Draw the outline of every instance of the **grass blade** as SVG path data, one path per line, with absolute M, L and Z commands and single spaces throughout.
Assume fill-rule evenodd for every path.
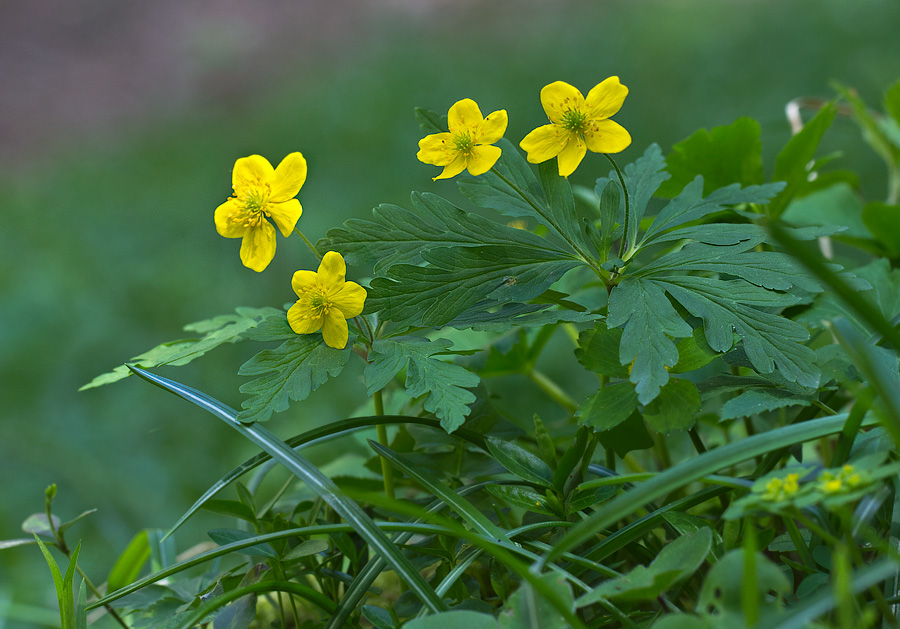
M 129 367 L 140 377 L 206 410 L 223 421 L 274 458 L 300 479 L 347 521 L 362 538 L 366 540 L 375 553 L 384 557 L 387 563 L 432 612 L 445 611 L 448 607 L 418 572 L 407 557 L 399 550 L 365 513 L 359 505 L 342 494 L 336 485 L 303 457 L 265 428 L 258 424 L 245 425 L 238 421 L 236 411 L 203 393 L 135 367 Z

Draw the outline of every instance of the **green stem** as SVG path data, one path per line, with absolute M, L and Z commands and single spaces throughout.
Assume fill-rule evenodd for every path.
M 688 432 L 691 440 L 695 448 L 700 455 L 704 454 L 707 450 L 695 426 L 690 428 Z
M 612 165 L 616 172 L 620 183 L 623 189 L 623 193 L 625 201 L 625 211 L 623 233 L 620 243 L 618 258 L 623 259 L 628 245 L 627 240 L 630 227 L 630 204 L 628 190 L 621 171 L 615 160 L 608 154 L 603 154 Z
M 791 516 L 786 516 L 782 518 L 789 534 L 801 558 L 802 563 L 808 570 L 812 574 L 817 571 L 816 563 L 807 544 L 804 541 L 798 527 Z
M 315 247 L 296 226 L 293 231 L 298 234 L 317 258 L 317 259 L 321 261 L 322 257 L 316 249 Z
M 389 499 L 395 499 L 395 492 L 393 478 L 393 469 L 387 459 L 381 456 L 382 471 L 385 494 Z M 373 394 L 373 398 L 375 409 L 375 414 L 379 416 L 384 415 L 383 399 L 381 389 Z M 386 447 L 390 446 L 387 434 L 386 424 L 378 424 L 377 429 L 377 437 L 380 444 Z
M 531 369 L 527 374 L 530 379 L 545 393 L 567 411 L 574 414 L 578 408 L 580 406 L 554 382 L 544 374 L 535 369 Z
M 586 264 L 602 279 L 603 275 L 602 269 L 596 265 L 594 259 L 581 249 L 578 244 L 569 239 L 560 227 L 553 221 L 551 217 L 547 216 L 539 206 L 523 191 L 494 167 L 490 170 L 512 189 L 527 203 L 533 208 L 535 212 L 563 238 Z

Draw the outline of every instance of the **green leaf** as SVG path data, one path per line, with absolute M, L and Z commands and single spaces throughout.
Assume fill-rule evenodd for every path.
M 440 420 L 442 426 L 449 434 L 461 425 L 472 410 L 467 406 L 476 400 L 475 395 L 466 389 L 478 386 L 479 376 L 458 365 L 434 358 L 435 354 L 447 352 L 453 343 L 445 339 L 430 340 L 410 336 L 391 339 L 379 339 L 374 342 L 364 374 L 368 396 L 385 387 L 401 369 L 407 368 L 405 387 L 408 394 L 413 398 L 428 394 L 424 407 L 426 411 L 433 412 Z
M 689 430 L 694 424 L 694 416 L 699 411 L 701 404 L 701 398 L 696 386 L 691 381 L 684 379 L 671 379 L 662 388 L 659 396 L 644 409 L 643 416 L 648 426 L 658 432 L 667 434 L 674 430 Z
M 676 196 L 696 175 L 702 175 L 706 194 L 735 182 L 744 186 L 763 182 L 762 148 L 759 123 L 752 118 L 742 117 L 730 125 L 715 127 L 711 130 L 700 129 L 688 138 L 674 145 L 673 150 L 666 160 L 666 167 L 672 178 L 660 187 L 659 194 L 668 197 Z
M 487 298 L 499 301 L 526 301 L 540 295 L 551 285 L 579 263 L 572 255 L 545 249 L 538 249 L 516 245 L 483 245 L 463 248 L 438 247 L 424 251 L 422 256 L 430 265 L 420 266 L 397 264 L 388 269 L 386 277 L 377 277 L 372 280 L 366 307 L 368 313 L 381 312 L 383 317 L 397 323 L 430 327 L 441 326 L 451 321 L 479 302 Z
M 788 223 L 798 226 L 811 226 L 838 225 L 848 227 L 841 235 L 864 239 L 872 239 L 872 234 L 866 226 L 862 217 L 863 204 L 858 195 L 851 187 L 844 183 L 839 183 L 830 187 L 815 191 L 801 198 L 794 199 L 783 212 L 781 218 Z
M 288 409 L 289 400 L 302 401 L 330 378 L 340 374 L 352 351 L 352 338 L 343 350 L 327 347 L 318 333 L 306 335 L 294 335 L 277 348 L 263 350 L 241 366 L 238 373 L 247 376 L 262 376 L 241 386 L 240 391 L 250 396 L 242 405 L 238 420 L 249 423 L 268 420 L 273 413 Z
M 203 509 L 212 512 L 241 519 L 254 524 L 257 520 L 255 512 L 249 507 L 241 502 L 230 500 L 218 500 L 212 499 L 206 501 L 203 505 Z
M 649 403 L 659 394 L 659 390 L 669 379 L 667 368 L 675 365 L 678 360 L 678 352 L 675 344 L 670 337 L 688 337 L 692 335 L 692 328 L 681 319 L 661 288 L 655 282 L 628 276 L 612 289 L 609 302 L 607 324 L 610 328 L 624 326 L 619 352 L 620 363 L 624 365 L 631 363 L 630 380 L 635 383 L 638 400 L 643 404 Z
M 29 516 L 21 525 L 23 532 L 28 533 L 35 534 L 54 539 L 54 535 L 49 525 L 46 513 L 36 513 Z M 52 514 L 53 528 L 57 530 L 60 524 L 60 519 L 56 516 Z
M 440 133 L 448 131 L 447 116 L 442 116 L 433 111 L 419 107 L 414 108 L 415 117 L 419 125 L 422 132 L 428 134 Z
M 373 220 L 350 219 L 340 228 L 329 230 L 325 239 L 319 243 L 319 248 L 340 251 L 351 264 L 375 263 L 375 271 L 378 275 L 394 264 L 420 264 L 424 261 L 423 253 L 435 247 L 462 247 L 517 244 L 526 247 L 568 254 L 566 250 L 526 230 L 517 229 L 459 209 L 448 201 L 434 194 L 413 192 L 411 196 L 412 211 L 394 205 L 384 204 L 372 209 Z
M 582 331 L 578 339 L 578 347 L 575 351 L 576 358 L 583 367 L 598 374 L 616 378 L 629 378 L 629 369 L 619 361 L 619 347 L 623 332 L 620 328 L 608 328 L 604 321 L 597 321 L 593 328 Z
M 900 230 L 896 229 L 900 219 L 900 205 L 890 205 L 880 202 L 869 202 L 862 209 L 862 220 L 866 227 L 885 248 L 892 257 L 900 256 Z
M 151 555 L 147 531 L 143 530 L 134 536 L 126 548 L 117 559 L 110 572 L 108 579 L 107 592 L 113 592 L 135 581 Z
M 759 599 L 753 603 L 758 605 L 760 610 L 767 608 L 771 609 L 776 605 L 768 593 L 773 591 L 780 595 L 789 593 L 790 585 L 783 571 L 760 553 L 755 553 L 754 563 L 755 573 L 751 578 L 745 575 L 746 564 L 743 549 L 735 549 L 730 551 L 712 567 L 705 577 L 697 608 L 715 610 L 721 613 L 743 613 L 742 589 L 747 581 L 754 580 Z
M 589 507 L 594 507 L 600 503 L 610 499 L 618 493 L 618 487 L 610 485 L 611 486 L 604 486 L 577 491 L 569 501 L 566 506 L 566 513 L 567 515 L 581 511 Z
M 250 532 L 234 529 L 221 528 L 208 531 L 208 536 L 219 546 L 241 541 L 252 539 L 257 536 Z M 237 552 L 252 556 L 273 559 L 278 559 L 278 554 L 272 546 L 268 542 L 247 547 Z
M 489 485 L 486 489 L 489 493 L 497 498 L 517 507 L 523 508 L 532 512 L 553 516 L 559 515 L 544 495 L 526 487 L 511 485 Z
M 892 165 L 900 158 L 900 147 L 895 146 L 882 130 L 876 119 L 865 103 L 858 95 L 856 91 L 839 84 L 835 83 L 834 87 L 852 108 L 854 119 L 861 129 L 863 138 L 872 148 L 877 153 L 884 159 L 887 164 Z M 891 96 L 890 103 L 895 102 Z M 888 93 L 893 95 L 892 91 Z
M 826 103 L 801 130 L 791 138 L 777 155 L 772 180 L 777 181 L 785 181 L 788 185 L 770 203 L 768 210 L 770 216 L 777 218 L 787 205 L 789 201 L 800 193 L 809 182 L 810 167 L 818 147 L 825 132 L 831 125 L 837 112 L 837 106 L 833 103 Z
M 770 388 L 772 389 L 753 389 L 745 391 L 725 403 L 720 412 L 719 421 L 742 418 L 790 406 L 809 406 L 812 402 L 812 395 L 806 396 L 799 396 L 791 390 Z
M 333 482 L 293 449 L 259 424 L 245 425 L 238 420 L 236 411 L 209 396 L 193 389 L 135 367 L 135 372 L 144 379 L 210 412 L 253 443 L 268 453 L 302 481 L 352 526 L 367 543 L 372 552 L 380 556 L 416 594 L 432 612 L 446 611 L 446 605 L 425 581 L 411 563 L 366 514 L 358 504 L 344 496 Z
M 653 447 L 654 441 L 649 433 L 641 416 L 638 412 L 634 412 L 623 422 L 610 429 L 597 433 L 597 437 L 604 448 L 612 448 L 621 459 L 630 452 Z
M 414 619 L 403 625 L 405 629 L 497 629 L 498 625 L 496 620 L 491 615 L 467 610 L 450 611 Z
M 128 362 L 148 369 L 161 365 L 184 365 L 225 343 L 235 343 L 244 340 L 243 333 L 256 326 L 268 317 L 284 316 L 284 311 L 269 307 L 261 308 L 238 307 L 235 315 L 222 315 L 185 326 L 184 330 L 203 334 L 200 338 L 182 340 L 165 343 L 132 358 Z M 80 391 L 112 383 L 127 377 L 133 373 L 123 364 L 110 372 L 96 377 L 89 383 L 81 387 Z
M 515 444 L 489 435 L 486 440 L 487 447 L 496 460 L 511 473 L 524 480 L 549 488 L 553 488 L 553 472 L 545 462 L 530 452 Z
M 560 612 L 534 591 L 530 583 L 522 583 L 517 591 L 512 594 L 506 603 L 498 618 L 500 629 L 570 629 L 570 623 L 562 616 Z M 573 612 L 575 608 L 574 600 L 570 586 L 562 576 L 550 573 L 539 577 Z
M 605 386 L 587 398 L 580 406 L 574 415 L 580 424 L 590 426 L 597 431 L 606 431 L 624 422 L 638 408 L 638 399 L 634 385 L 627 381 Z
M 691 576 L 700 567 L 712 548 L 712 535 L 710 529 L 704 527 L 694 532 L 681 536 L 665 546 L 649 566 L 637 566 L 628 573 L 605 582 L 576 601 L 578 608 L 606 599 L 622 599 L 631 601 L 654 600 L 670 587 Z
M 548 160 L 538 165 L 540 180 L 548 202 L 549 217 L 555 229 L 569 242 L 578 245 L 582 250 L 587 248 L 576 212 L 574 198 L 568 179 L 559 175 L 558 166 L 554 160 Z
M 611 247 L 617 235 L 621 237 L 621 230 L 616 229 L 617 219 L 624 214 L 624 198 L 619 181 L 605 180 L 605 187 L 601 190 L 597 190 L 600 201 L 600 226 L 599 237 L 594 244 L 600 260 L 605 261 L 609 259 Z
M 720 354 L 712 349 L 706 340 L 702 327 L 697 327 L 693 332 L 692 336 L 684 338 L 678 342 L 677 347 L 679 355 L 679 359 L 675 366 L 670 369 L 670 373 L 678 374 L 690 372 L 701 368 L 709 363 Z
M 288 561 L 329 551 L 329 545 L 327 541 L 320 539 L 309 539 L 303 541 L 285 554 L 282 560 Z
M 518 303 L 501 303 L 490 300 L 485 300 L 476 304 L 446 324 L 457 329 L 472 329 L 478 331 L 506 331 L 515 327 L 540 327 L 561 322 L 583 323 L 595 320 L 598 315 L 588 312 L 552 308 L 552 304 Z

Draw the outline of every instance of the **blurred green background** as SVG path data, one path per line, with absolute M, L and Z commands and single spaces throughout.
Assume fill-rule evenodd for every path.
M 123 3 L 95 0 L 65 7 L 52 3 L 0 4 L 0 212 L 0 269 L 0 540 L 21 537 L 20 521 L 42 508 L 44 487 L 59 484 L 56 511 L 65 519 L 93 507 L 99 511 L 68 534 L 84 540 L 82 565 L 101 583 L 118 552 L 143 527 L 169 527 L 208 486 L 251 453 L 247 446 L 211 417 L 136 379 L 78 394 L 78 387 L 157 343 L 187 336 L 182 325 L 244 306 L 280 305 L 293 299 L 289 278 L 297 268 L 315 268 L 313 257 L 296 238 L 279 241 L 277 258 L 261 275 L 240 265 L 237 242 L 216 235 L 212 212 L 230 193 L 230 170 L 236 158 L 258 152 L 276 164 L 286 153 L 300 149 L 309 161 L 309 177 L 299 196 L 305 211 L 298 226 L 314 241 L 349 217 L 365 215 L 381 201 L 405 205 L 411 190 L 433 191 L 458 200 L 453 183 L 430 181 L 440 170 L 417 162 L 415 105 L 445 112 L 458 98 L 475 98 L 485 114 L 504 107 L 511 118 L 507 137 L 515 142 L 545 120 L 538 98 L 542 85 L 562 79 L 586 91 L 608 75 L 618 75 L 631 92 L 616 119 L 632 133 L 634 143 L 619 159 L 626 164 L 655 141 L 666 150 L 695 130 L 751 116 L 761 121 L 766 164 L 790 136 L 783 105 L 797 96 L 832 97 L 831 79 L 853 87 L 879 108 L 882 90 L 900 76 L 900 4 L 892 0 L 721 0 L 513 1 L 271 2 Z M 0 550 L 0 627 L 30 626 L 21 619 L 2 618 L 11 603 L 55 607 L 49 573 L 35 546 Z M 237 367 L 259 348 L 226 345 L 193 365 L 159 371 L 239 407 Z M 363 402 L 363 389 L 330 384 L 270 423 L 284 437 L 347 415 Z M 884 198 L 884 167 L 863 145 L 851 121 L 839 118 L 825 144 L 845 151 L 844 165 L 861 173 L 861 192 L 870 199 Z M 608 168 L 597 155 L 588 157 L 571 180 L 588 185 Z M 179 536 L 179 551 L 204 538 L 205 515 Z M 310 454 L 322 463 L 332 456 L 327 447 Z

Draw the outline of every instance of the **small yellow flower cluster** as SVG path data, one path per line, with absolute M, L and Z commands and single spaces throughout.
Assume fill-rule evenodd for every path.
M 828 470 L 823 471 L 818 480 L 818 487 L 821 492 L 828 494 L 834 494 L 849 491 L 858 487 L 863 484 L 863 479 L 859 472 L 856 471 L 852 465 L 847 464 L 843 466 L 837 474 Z
M 773 478 L 766 483 L 764 492 L 761 497 L 765 500 L 771 502 L 782 502 L 794 496 L 799 490 L 799 474 L 795 473 L 791 473 L 782 478 Z
M 609 118 L 621 108 L 628 91 L 614 75 L 596 85 L 585 98 L 579 90 L 568 83 L 557 81 L 544 87 L 541 92 L 541 103 L 551 123 L 531 131 L 519 144 L 527 153 L 527 160 L 532 163 L 541 163 L 557 156 L 559 176 L 567 177 L 575 171 L 588 150 L 598 153 L 619 153 L 631 144 L 631 137 L 625 129 Z M 445 167 L 443 172 L 433 179 L 450 178 L 466 170 L 475 177 L 492 169 L 502 151 L 492 145 L 502 138 L 509 120 L 505 110 L 495 111 L 485 118 L 473 99 L 463 99 L 453 105 L 448 112 L 448 132 L 428 135 L 419 142 L 418 159 L 424 163 Z

